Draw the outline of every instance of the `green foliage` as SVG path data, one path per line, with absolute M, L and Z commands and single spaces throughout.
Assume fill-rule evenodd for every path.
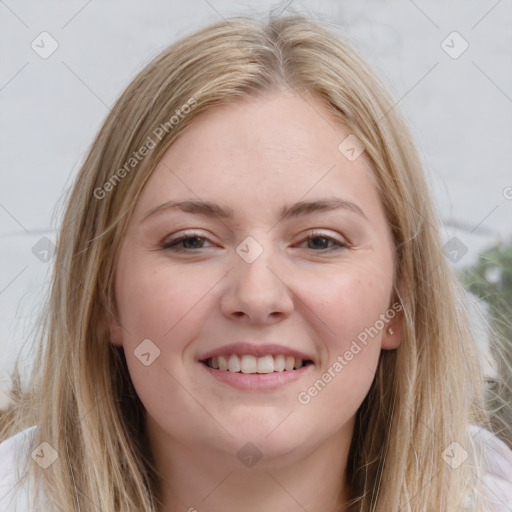
M 493 426 L 496 432 L 502 432 L 504 438 L 512 447 L 512 309 L 512 240 L 507 244 L 501 243 L 481 253 L 477 263 L 473 267 L 464 269 L 459 276 L 466 289 L 488 304 L 491 327 L 495 334 L 491 337 L 491 351 L 498 364 L 500 382 L 491 387 L 488 396 L 488 406 L 493 416 Z

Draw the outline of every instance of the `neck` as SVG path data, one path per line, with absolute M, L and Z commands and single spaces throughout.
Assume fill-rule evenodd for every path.
M 285 510 L 289 512 L 344 512 L 347 499 L 347 491 L 345 483 L 346 467 L 353 429 L 353 419 L 342 429 L 319 445 L 306 450 L 299 455 L 290 453 L 274 457 L 265 457 L 250 467 L 245 467 L 237 457 L 210 446 L 191 446 L 180 443 L 173 437 L 159 429 L 158 425 L 148 421 L 148 429 L 153 457 L 159 476 L 160 512 L 223 512 L 227 510 L 242 510 L 246 512 L 259 512 L 263 510 Z

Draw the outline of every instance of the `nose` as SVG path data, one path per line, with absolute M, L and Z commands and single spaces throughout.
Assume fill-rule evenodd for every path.
M 228 319 L 253 323 L 264 323 L 269 324 L 281 321 L 290 315 L 294 308 L 293 295 L 287 284 L 287 274 L 275 264 L 275 258 L 270 258 L 266 249 L 257 259 L 249 263 L 235 254 L 235 266 L 228 275 L 227 289 L 223 293 L 221 301 L 221 308 L 223 313 Z

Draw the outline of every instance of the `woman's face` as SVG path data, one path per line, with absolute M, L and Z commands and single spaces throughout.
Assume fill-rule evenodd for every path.
M 281 92 L 265 97 L 218 108 L 201 115 L 169 148 L 142 192 L 124 239 L 116 272 L 117 319 L 111 326 L 113 343 L 123 346 L 133 384 L 147 411 L 149 432 L 205 454 L 215 451 L 218 456 L 233 457 L 250 441 L 266 459 L 291 453 L 295 456 L 310 454 L 333 435 L 351 438 L 354 416 L 371 386 L 381 350 L 396 348 L 400 340 L 399 316 L 391 303 L 394 253 L 390 230 L 364 153 L 348 130 L 337 123 L 318 99 Z M 309 362 L 296 370 L 302 359 Z

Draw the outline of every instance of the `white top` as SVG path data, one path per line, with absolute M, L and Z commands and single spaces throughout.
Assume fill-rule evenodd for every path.
M 28 512 L 32 486 L 26 480 L 22 486 L 17 485 L 21 473 L 28 463 L 37 462 L 41 465 L 49 465 L 57 458 L 57 453 L 48 444 L 43 443 L 37 447 L 33 447 L 33 434 L 36 427 L 31 427 L 0 443 L 0 512 Z M 484 455 L 485 466 L 484 487 L 489 500 L 488 512 L 512 512 L 512 452 L 504 442 L 499 439 L 490 432 L 475 425 L 470 425 L 469 430 L 473 438 L 481 448 Z M 465 451 L 458 445 L 453 448 L 448 447 L 444 459 L 448 463 L 457 464 L 463 460 Z M 470 498 L 467 502 L 468 511 L 472 511 Z
M 36 426 L 27 429 L 6 440 L 0 444 L 0 512 L 29 512 L 30 486 L 26 483 L 21 487 L 17 484 L 28 466 L 28 464 L 31 460 L 31 450 L 33 438 L 33 434 Z

